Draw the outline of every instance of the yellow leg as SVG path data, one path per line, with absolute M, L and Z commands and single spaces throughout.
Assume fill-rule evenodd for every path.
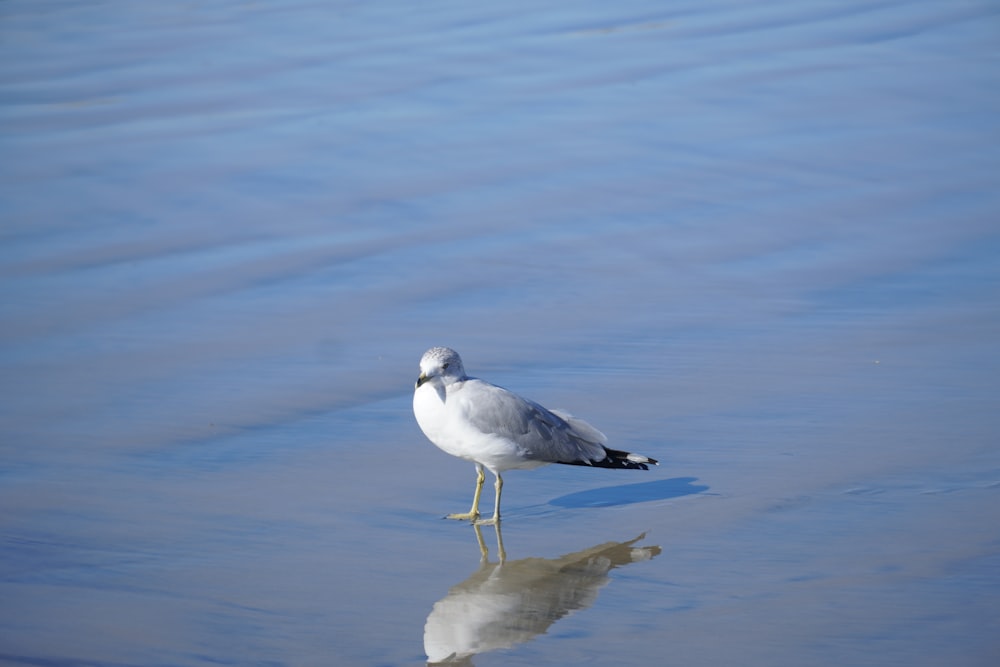
M 500 502 L 503 483 L 502 478 L 498 471 L 496 475 L 495 489 L 496 493 L 495 498 L 494 515 L 489 519 L 476 521 L 476 524 L 481 525 L 498 525 L 500 520 Z
M 475 521 L 480 515 L 478 508 L 481 494 L 485 479 L 485 474 L 482 466 L 477 464 L 477 478 L 476 487 L 474 495 L 472 507 L 468 513 L 460 513 L 450 514 L 445 518 L 461 520 L 470 520 Z

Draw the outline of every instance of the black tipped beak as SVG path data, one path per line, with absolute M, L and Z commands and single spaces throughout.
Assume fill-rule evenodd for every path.
M 418 388 L 423 384 L 430 378 L 423 373 L 421 373 L 418 378 L 416 382 L 415 388 Z

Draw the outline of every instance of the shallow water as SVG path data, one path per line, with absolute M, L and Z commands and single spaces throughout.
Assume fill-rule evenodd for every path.
M 452 653 L 475 664 L 994 665 L 1000 656 L 1000 415 L 1000 273 L 999 14 L 989 2 L 617 3 L 578 2 L 543 11 L 533 4 L 408 4 L 0 2 L 0 663 L 18 665 L 417 665 Z M 418 357 L 433 344 L 458 348 L 470 372 L 590 420 L 618 446 L 662 461 L 649 473 L 552 467 L 506 477 L 502 534 L 440 519 L 469 505 L 475 471 L 426 442 L 409 413 Z

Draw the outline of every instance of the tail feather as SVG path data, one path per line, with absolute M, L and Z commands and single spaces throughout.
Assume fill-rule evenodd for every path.
M 561 461 L 560 463 L 571 465 L 589 466 L 605 468 L 626 469 L 635 469 L 648 470 L 648 465 L 657 465 L 658 461 L 654 459 L 640 455 L 604 447 L 606 455 L 604 459 L 596 461 L 588 460 L 566 461 Z

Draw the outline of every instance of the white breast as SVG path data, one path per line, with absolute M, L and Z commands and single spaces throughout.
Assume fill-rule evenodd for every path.
M 416 389 L 413 400 L 414 415 L 422 431 L 431 442 L 444 451 L 454 456 L 482 464 L 493 473 L 516 468 L 534 468 L 545 464 L 544 462 L 527 460 L 523 448 L 515 441 L 499 435 L 484 433 L 472 425 L 465 411 L 471 408 L 463 403 L 457 395 L 461 390 L 461 385 L 451 385 L 452 391 L 443 398 L 440 392 L 446 391 L 429 382 Z

